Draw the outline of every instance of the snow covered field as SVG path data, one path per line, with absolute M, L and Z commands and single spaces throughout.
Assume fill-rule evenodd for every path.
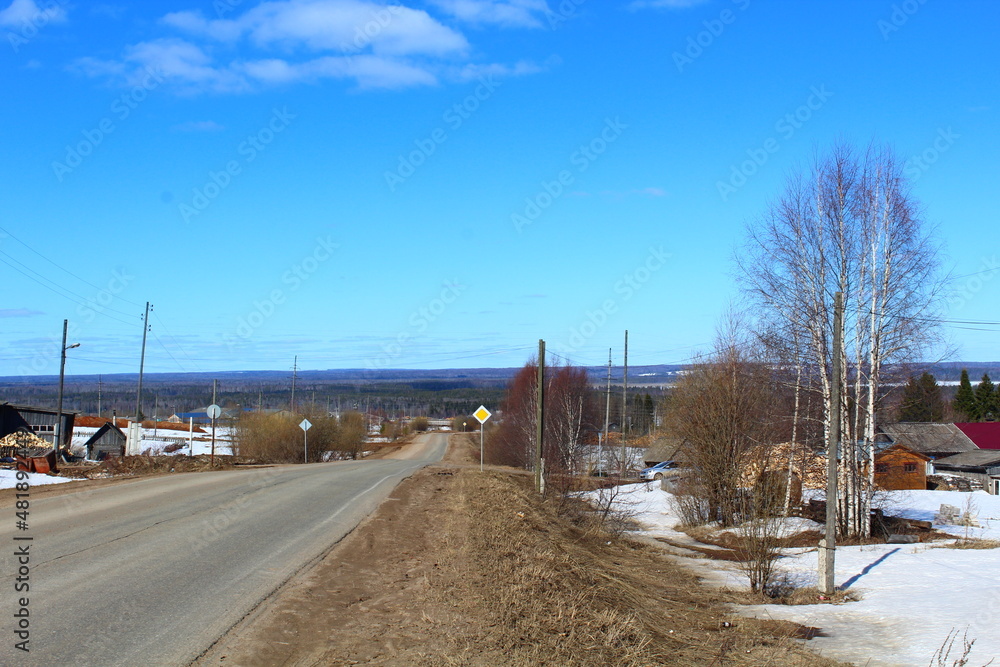
M 926 666 L 951 631 L 963 633 L 976 640 L 968 665 L 978 667 L 995 657 L 1000 663 L 1000 633 L 996 630 L 1000 617 L 1000 549 L 958 550 L 920 544 L 838 547 L 836 555 L 836 585 L 861 594 L 862 600 L 841 605 L 765 605 L 741 608 L 741 613 L 793 621 L 822 629 L 823 635 L 808 642 L 809 648 L 830 657 L 872 667 L 905 666 Z M 970 498 L 981 527 L 969 529 L 969 536 L 1000 539 L 1000 497 L 980 492 L 901 491 L 889 493 L 885 512 L 930 521 L 944 502 L 964 510 Z M 670 495 L 653 484 L 637 484 L 626 487 L 617 500 L 644 526 L 644 535 L 667 538 L 679 543 L 692 543 L 691 537 L 672 529 L 680 521 L 670 502 Z M 817 585 L 817 552 L 813 549 L 784 549 L 778 575 L 800 586 Z M 730 562 L 708 559 L 690 559 L 690 564 L 711 584 L 736 588 L 749 586 L 746 577 Z M 967 534 L 964 526 L 934 526 L 959 537 Z M 798 520 L 801 530 L 819 525 Z

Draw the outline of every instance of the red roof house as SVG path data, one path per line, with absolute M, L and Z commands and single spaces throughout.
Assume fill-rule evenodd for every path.
M 979 422 L 977 423 L 955 423 L 955 426 L 960 430 L 981 449 L 1000 450 L 1000 422 Z

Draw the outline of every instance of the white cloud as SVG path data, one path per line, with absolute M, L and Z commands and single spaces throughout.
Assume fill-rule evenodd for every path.
M 13 309 L 0 309 L 0 318 L 29 317 L 45 314 L 42 312 L 26 308 L 15 308 Z
M 263 3 L 234 19 L 209 20 L 199 13 L 187 11 L 168 14 L 162 19 L 165 24 L 193 35 L 224 42 L 234 42 L 246 36 L 259 47 L 305 48 L 315 51 L 357 52 L 369 50 L 380 55 L 439 55 L 463 52 L 470 47 L 464 36 L 430 17 L 426 12 L 396 5 L 387 6 L 361 0 L 284 0 Z
M 0 11 L 0 26 L 17 27 L 27 24 L 40 25 L 50 22 L 64 22 L 66 18 L 66 11 L 52 3 L 43 10 L 32 0 L 15 0 L 5 9 Z
M 507 78 L 534 74 L 544 71 L 543 67 L 527 61 L 521 61 L 513 65 L 497 64 L 469 64 L 450 71 L 450 79 L 461 82 L 473 81 L 485 77 Z
M 432 4 L 461 21 L 479 25 L 491 24 L 506 27 L 528 27 L 533 28 L 542 27 L 541 17 L 548 11 L 547 1 L 543 0 L 431 0 Z
M 255 91 L 263 88 L 329 79 L 353 81 L 362 89 L 437 85 L 439 80 L 468 81 L 485 75 L 520 76 L 542 71 L 543 67 L 525 61 L 511 65 L 465 63 L 471 48 L 465 36 L 422 11 L 396 5 L 382 5 L 370 0 L 274 0 L 263 2 L 233 18 L 211 19 L 199 12 L 185 11 L 166 14 L 160 25 L 183 36 L 163 37 L 128 46 L 118 60 L 79 59 L 74 66 L 88 76 L 109 78 L 135 84 L 155 72 L 181 93 L 205 92 L 230 93 Z M 481 21 L 512 24 L 526 20 L 523 12 L 546 7 L 542 0 L 511 0 L 493 3 L 476 0 L 472 5 L 490 5 L 492 13 L 480 13 Z

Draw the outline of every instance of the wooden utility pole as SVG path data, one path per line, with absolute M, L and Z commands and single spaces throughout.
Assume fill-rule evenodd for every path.
M 609 347 L 609 354 L 606 399 L 606 410 L 604 426 L 604 442 L 607 443 L 610 451 L 610 444 L 608 440 L 609 432 L 611 383 L 612 369 L 612 348 Z M 598 460 L 598 470 L 604 470 L 602 458 L 602 452 L 599 447 Z
M 57 410 L 57 414 L 55 426 L 53 430 L 53 439 L 54 465 L 58 465 L 58 460 L 60 452 L 60 442 L 62 439 L 63 415 L 62 411 L 63 405 L 63 392 L 64 374 L 67 344 L 68 320 L 64 320 L 61 350 L 60 372 L 58 389 Z
M 543 488 L 542 469 L 543 436 L 544 430 L 544 378 L 545 356 L 545 340 L 539 340 L 538 364 L 536 394 L 536 436 L 535 459 L 535 483 L 536 491 L 541 493 Z
M 294 358 L 293 367 L 293 371 L 291 387 L 291 393 L 290 410 L 293 414 L 295 411 L 295 394 L 297 375 L 297 354 Z
M 99 375 L 98 390 L 98 401 L 97 416 L 101 418 L 102 412 L 102 387 L 103 383 L 102 379 L 103 375 Z
M 142 388 L 144 365 L 144 360 L 147 336 L 148 328 L 148 316 L 150 308 L 150 303 L 146 301 L 145 313 L 143 319 L 143 334 L 138 384 L 136 414 L 136 421 L 141 423 L 143 417 L 141 408 L 142 398 Z
M 835 550 L 836 546 L 838 453 L 841 439 L 841 408 L 843 377 L 842 361 L 843 345 L 843 293 L 837 292 L 834 297 L 834 319 L 831 400 L 828 452 L 825 537 L 820 542 L 818 569 L 819 588 L 823 594 L 832 595 L 835 591 Z
M 626 434 L 627 412 L 627 374 L 628 364 L 627 360 L 628 352 L 628 330 L 625 331 L 624 352 L 623 381 L 623 405 L 622 414 L 621 433 L 622 437 L 620 471 L 621 478 L 625 476 L 626 468 Z

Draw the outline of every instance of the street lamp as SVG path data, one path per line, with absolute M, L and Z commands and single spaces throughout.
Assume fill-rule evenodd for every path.
M 68 346 L 66 345 L 68 325 L 68 320 L 64 320 L 63 335 L 61 350 L 60 377 L 59 382 L 57 406 L 57 420 L 54 432 L 53 450 L 55 460 L 54 465 L 57 464 L 59 455 L 59 443 L 62 434 L 63 416 L 62 410 L 63 402 L 64 374 L 66 358 L 66 351 L 80 346 L 79 342 Z

